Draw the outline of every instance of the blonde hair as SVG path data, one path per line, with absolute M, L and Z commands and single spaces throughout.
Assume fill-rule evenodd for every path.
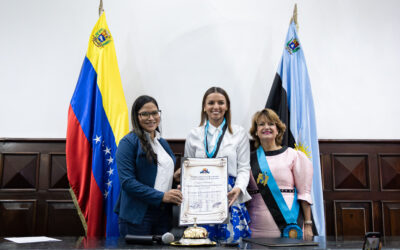
M 258 126 L 257 121 L 263 116 L 269 121 L 275 124 L 277 128 L 278 132 L 278 134 L 275 139 L 275 142 L 278 147 L 282 144 L 283 136 L 285 132 L 286 128 L 286 125 L 280 120 L 278 115 L 271 109 L 266 108 L 262 110 L 257 112 L 253 115 L 252 122 L 252 126 L 250 130 L 251 135 L 254 140 L 254 144 L 255 148 L 258 148 L 261 144 L 259 139 L 257 135 L 256 136 L 257 128 Z

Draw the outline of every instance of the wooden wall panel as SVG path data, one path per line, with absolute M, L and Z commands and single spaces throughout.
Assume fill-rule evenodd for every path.
M 372 202 L 368 201 L 353 202 L 343 201 L 334 201 L 335 216 L 336 240 L 347 240 L 362 239 L 366 232 L 373 231 L 373 221 L 372 219 L 373 215 Z
M 50 236 L 67 236 L 84 235 L 85 233 L 83 227 L 81 226 L 81 222 L 76 210 L 75 206 L 72 200 L 64 200 L 66 201 L 58 200 L 48 200 L 46 208 L 46 231 L 45 235 Z
M 68 180 L 66 174 L 65 149 L 65 139 L 0 139 L 0 200 L 4 202 L 1 203 L 0 224 L 0 236 L 7 236 L 62 235 L 80 236 L 84 235 L 83 228 L 71 199 Z
M 181 161 L 184 156 L 184 146 L 185 140 L 168 140 L 168 142 L 176 158 L 176 162 L 175 169 L 179 168 L 181 165 Z
M 65 190 L 64 191 L 69 189 L 69 183 L 67 175 L 66 160 L 66 158 L 65 153 L 53 153 L 49 154 L 50 159 L 49 178 L 49 190 L 53 190 L 54 191 L 58 190 L 61 191 Z
M 382 203 L 383 225 L 384 234 L 387 236 L 400 236 L 400 201 L 383 201 Z
M 332 163 L 334 190 L 346 190 L 350 191 L 359 190 L 370 190 L 369 176 L 368 157 L 367 155 L 343 154 L 332 154 L 333 163 Z
M 0 236 L 20 236 L 33 235 L 35 232 L 36 222 L 37 200 L 0 200 Z
M 329 155 L 325 155 L 321 153 L 320 157 L 321 161 L 321 178 L 323 181 L 323 191 L 333 191 L 333 177 L 332 179 L 333 173 L 332 175 L 333 170 L 332 169 L 331 158 Z
M 400 140 L 320 140 L 320 157 L 323 186 L 326 226 L 326 234 L 335 237 L 340 240 L 354 237 L 360 239 L 365 231 L 378 231 L 388 236 L 400 236 L 400 157 Z M 83 228 L 75 210 L 68 191 L 69 187 L 66 173 L 65 150 L 65 139 L 0 139 L 0 236 L 25 235 L 83 235 Z M 176 168 L 180 166 L 184 150 L 184 140 L 168 140 L 177 160 Z M 9 227 L 4 225 L 11 223 L 9 218 L 17 218 L 17 222 Z M 57 227 L 61 224 L 66 226 Z
M 1 185 L 1 189 L 37 189 L 38 178 L 39 168 L 39 160 L 40 154 L 39 152 L 31 153 L 26 152 L 24 153 L 9 153 L 3 154 L 2 160 Z
M 322 166 L 324 184 L 324 197 L 327 235 L 333 235 L 339 240 L 350 238 L 362 239 L 364 231 L 377 231 L 388 236 L 397 231 L 397 223 L 391 223 L 392 218 L 399 220 L 397 214 L 397 205 L 400 201 L 400 178 L 400 141 L 388 140 L 319 140 Z M 382 201 L 390 201 L 393 203 L 386 203 Z
M 400 154 L 380 154 L 378 155 L 379 159 L 380 180 L 382 192 L 383 191 L 400 191 Z

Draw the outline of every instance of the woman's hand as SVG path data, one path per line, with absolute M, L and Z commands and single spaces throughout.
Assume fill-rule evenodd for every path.
M 229 206 L 231 206 L 236 200 L 241 192 L 241 189 L 239 187 L 235 187 L 226 195 L 228 196 Z
M 180 183 L 181 168 L 180 168 L 176 170 L 173 176 L 173 178 L 176 183 Z
M 172 203 L 178 205 L 180 205 L 182 202 L 182 194 L 180 190 L 176 189 L 172 189 L 164 193 L 164 195 L 162 199 L 162 202 L 167 203 Z
M 304 225 L 303 236 L 304 240 L 308 241 L 312 241 L 313 240 L 313 236 L 312 225 L 310 224 L 306 224 Z
M 304 221 L 307 222 L 305 221 L 311 222 L 311 209 L 310 205 L 307 201 L 301 200 L 300 199 L 300 203 L 303 211 L 304 217 Z M 311 241 L 313 238 L 312 224 L 304 224 L 303 235 L 303 239 L 307 241 Z

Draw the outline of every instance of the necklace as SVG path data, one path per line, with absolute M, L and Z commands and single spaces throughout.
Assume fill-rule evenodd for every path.
M 214 147 L 210 154 L 208 150 L 207 135 L 209 126 L 209 122 L 208 119 L 205 128 L 204 140 L 205 150 L 208 159 L 209 158 L 215 158 L 217 154 L 221 143 L 224 135 L 227 128 L 226 120 L 225 117 L 221 125 L 219 126 L 222 126 L 222 130 L 219 132 L 216 143 L 214 146 Z

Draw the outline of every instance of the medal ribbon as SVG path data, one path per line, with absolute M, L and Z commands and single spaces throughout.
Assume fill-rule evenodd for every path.
M 300 207 L 297 201 L 297 193 L 296 188 L 294 194 L 294 198 L 291 210 L 290 211 L 288 207 L 276 182 L 272 174 L 270 169 L 262 146 L 257 149 L 257 157 L 260 168 L 263 174 L 268 176 L 267 184 L 285 220 L 287 224 L 297 224 L 297 220 L 299 213 Z
M 205 135 L 204 141 L 205 147 L 205 151 L 208 158 L 215 158 L 217 154 L 224 135 L 227 127 L 226 121 L 225 117 L 221 125 L 219 125 L 223 127 L 222 128 L 219 133 L 215 144 L 213 149 L 211 153 L 208 152 L 208 151 L 207 135 L 209 126 L 209 122 L 208 119 L 205 128 Z

